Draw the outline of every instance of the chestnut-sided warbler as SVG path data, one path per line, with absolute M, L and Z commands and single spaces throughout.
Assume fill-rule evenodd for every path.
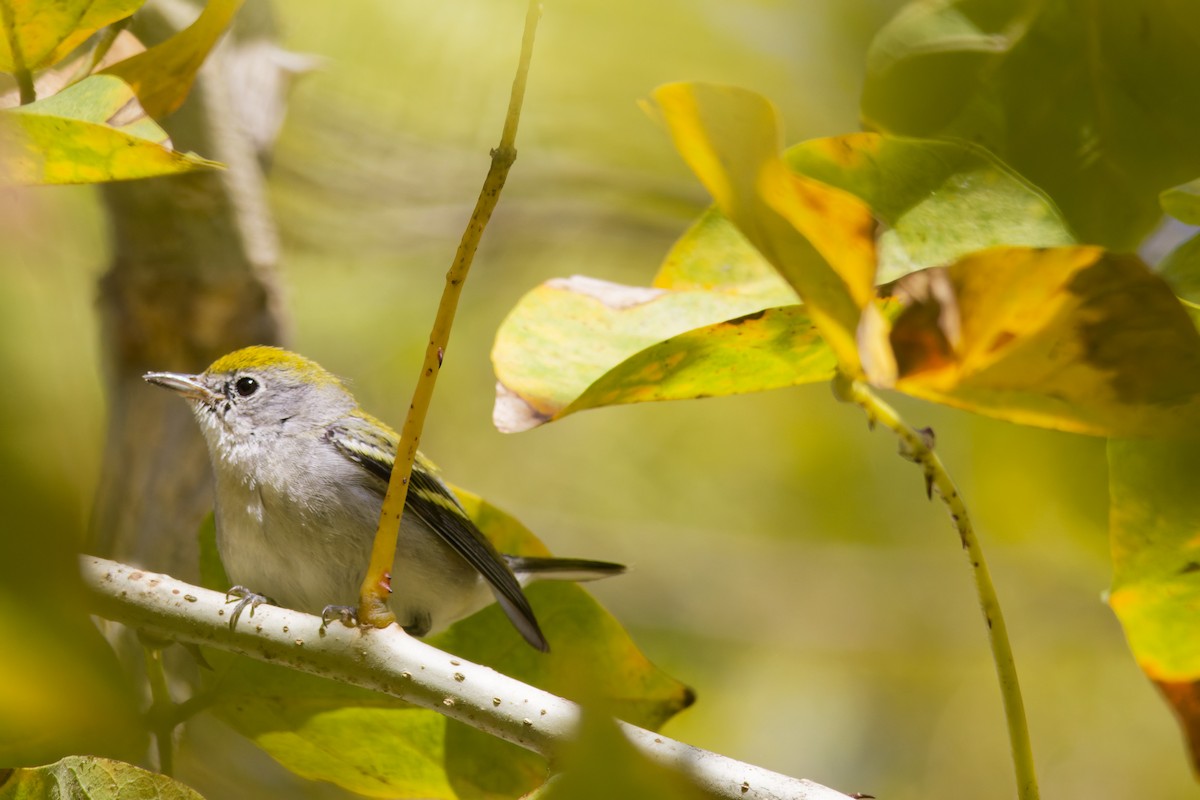
M 325 616 L 357 603 L 399 437 L 391 428 L 364 412 L 340 380 L 311 360 L 278 348 L 255 345 L 221 357 L 200 375 L 148 372 L 144 379 L 188 398 L 206 440 L 215 478 L 216 541 L 223 564 L 238 593 L 253 606 L 264 601 Z M 621 573 L 625 567 L 607 562 L 513 556 L 497 553 L 426 458 L 418 454 L 412 475 L 391 581 L 390 607 L 405 630 L 418 637 L 435 632 L 496 601 L 531 646 L 546 652 L 548 646 L 521 586 L 536 579 L 589 580 Z

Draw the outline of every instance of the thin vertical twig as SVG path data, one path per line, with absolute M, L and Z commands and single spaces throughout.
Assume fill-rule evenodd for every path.
M 960 494 L 934 449 L 932 432 L 914 429 L 905 422 L 896 411 L 862 383 L 839 375 L 834 385 L 838 398 L 861 407 L 866 413 L 870 425 L 880 424 L 895 433 L 901 441 L 901 455 L 922 467 L 929 498 L 936 492 L 946 506 L 971 567 L 979 601 L 986 625 L 1006 717 L 1019 800 L 1038 800 L 1039 792 L 1028 726 L 1013 653 L 1000 603 L 980 544 Z
M 538 0 L 530 0 L 527 10 L 520 56 L 500 143 L 491 153 L 491 165 L 449 271 L 409 410 L 407 414 L 379 521 L 369 567 L 360 592 L 358 619 L 361 624 L 384 628 L 396 619 L 386 606 L 390 591 L 390 571 L 395 558 L 398 537 L 412 470 L 437 376 L 441 368 L 462 289 L 483 233 L 497 204 L 509 171 L 516 158 L 515 140 L 522 107 L 534 40 L 541 9 Z

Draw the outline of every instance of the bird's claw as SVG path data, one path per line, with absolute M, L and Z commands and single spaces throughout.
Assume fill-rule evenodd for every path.
M 246 608 L 250 608 L 249 617 L 253 617 L 254 611 L 257 607 L 264 604 L 271 605 L 276 605 L 275 601 L 265 596 L 253 592 L 241 585 L 237 585 L 230 588 L 226 594 L 226 604 L 236 602 L 231 614 L 229 625 L 231 630 L 235 629 L 241 614 Z
M 334 621 L 339 621 L 347 627 L 356 627 L 358 623 L 357 609 L 351 606 L 328 605 L 323 610 L 321 614 L 322 623 L 319 629 L 320 634 L 324 634 L 329 624 Z

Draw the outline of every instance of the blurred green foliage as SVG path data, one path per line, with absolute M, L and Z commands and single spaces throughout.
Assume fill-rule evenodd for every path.
M 1133 250 L 1159 219 L 1158 194 L 1166 187 L 1195 178 L 1200 171 L 1200 156 L 1191 142 L 1200 117 L 1200 65 L 1194 57 L 1194 43 L 1200 31 L 1200 6 L 1185 0 L 1142 0 L 1094 3 L 1087 0 L 950 0 L 912 3 L 880 32 L 868 55 L 868 74 L 863 93 L 863 119 L 875 130 L 918 136 L 954 136 L 981 144 L 1054 197 L 1083 241 L 1122 250 Z
M 895 1 L 675 0 L 653 4 L 565 0 L 546 3 L 512 178 L 467 288 L 423 445 L 453 480 L 519 515 L 557 553 L 625 561 L 634 571 L 593 590 L 660 667 L 697 689 L 699 703 L 666 726 L 667 734 L 768 768 L 895 800 L 962 795 L 988 800 L 1012 796 L 1000 703 L 967 572 L 941 509 L 925 501 L 920 476 L 821 385 L 752 396 L 594 412 L 521 436 L 498 435 L 490 425 L 494 381 L 487 356 L 500 321 L 526 291 L 552 276 L 579 273 L 646 285 L 671 244 L 707 202 L 662 133 L 634 105 L 663 80 L 709 79 L 753 87 L 780 105 L 790 142 L 854 130 L 869 39 L 901 4 Z M 273 166 L 272 187 L 287 250 L 285 280 L 298 350 L 350 379 L 363 405 L 392 423 L 400 423 L 444 274 L 498 132 L 520 30 L 521 5 L 472 0 L 449 5 L 364 1 L 336 12 L 314 0 L 279 4 L 288 47 L 326 56 L 326 67 L 299 82 Z M 990 554 L 1018 657 L 1045 796 L 1183 798 L 1195 793 L 1177 733 L 1138 668 L 1100 594 L 1109 583 L 1103 441 L 1017 427 L 897 397 L 908 420 L 936 427 L 941 454 L 960 484 Z M 107 257 L 100 209 L 89 189 L 0 194 L 0 363 L 9 389 L 0 394 L 5 522 L 0 534 L 0 601 L 33 615 L 60 572 L 35 568 L 43 559 L 64 558 L 85 527 L 102 444 L 104 405 L 93 300 Z M 201 725 L 187 733 L 178 775 L 212 797 L 235 796 L 240 786 L 205 758 L 204 741 L 232 734 Z

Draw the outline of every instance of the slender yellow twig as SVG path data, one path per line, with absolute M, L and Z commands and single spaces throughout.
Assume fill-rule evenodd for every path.
M 446 282 L 408 414 L 406 418 L 374 542 L 369 569 L 361 587 L 358 614 L 360 623 L 384 628 L 396 620 L 387 607 L 387 597 L 390 592 L 390 571 L 394 561 L 400 524 L 406 500 L 411 472 L 419 445 L 421 432 L 447 345 L 460 294 L 484 230 L 497 203 L 509 171 L 516 157 L 515 141 L 535 35 L 541 9 L 538 0 L 530 0 L 527 11 L 520 56 L 500 143 L 491 153 L 491 164 L 472 215 L 462 237 L 453 263 L 446 276 Z
M 919 431 L 908 425 L 896 411 L 860 382 L 839 375 L 835 382 L 835 392 L 840 399 L 858 405 L 866 412 L 870 425 L 881 424 L 894 432 L 901 440 L 901 454 L 921 467 L 924 473 L 927 494 L 931 497 L 935 490 L 946 505 L 972 569 L 979 601 L 986 625 L 1006 716 L 1019 798 L 1023 800 L 1037 800 L 1039 793 L 1027 721 L 1010 641 L 998 597 L 978 539 L 961 496 L 934 449 L 933 435 L 930 430 Z

